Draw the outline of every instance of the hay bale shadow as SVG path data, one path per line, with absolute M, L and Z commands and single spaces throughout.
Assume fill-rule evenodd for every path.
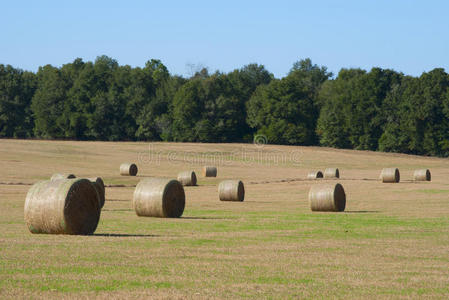
M 360 210 L 358 211 L 354 210 L 352 211 L 344 211 L 344 213 L 380 213 L 380 211 L 376 211 L 372 210 L 374 211 L 364 210 Z
M 230 220 L 234 218 L 224 217 L 184 217 L 184 216 L 178 219 L 196 220 Z
M 111 237 L 159 237 L 158 235 L 142 234 L 124 234 L 106 233 L 94 233 L 93 236 Z
M 106 201 L 117 202 L 128 202 L 133 200 L 119 199 L 106 199 Z

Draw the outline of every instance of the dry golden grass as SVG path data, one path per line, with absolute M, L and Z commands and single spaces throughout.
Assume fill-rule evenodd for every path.
M 427 298 L 448 299 L 449 293 L 449 161 L 445 159 L 310 147 L 266 146 L 259 148 L 252 145 L 157 143 L 151 144 L 152 155 L 148 155 L 149 143 L 118 143 L 0 140 L 0 298 L 200 298 Z M 91 236 L 35 235 L 28 232 L 23 219 L 23 204 L 30 185 L 57 172 L 73 173 L 79 177 L 103 177 L 106 187 L 106 201 L 96 233 Z M 181 219 L 142 218 L 136 216 L 131 203 L 134 186 L 141 178 L 152 176 L 175 177 L 180 170 L 193 169 L 199 175 L 203 165 L 218 165 L 218 178 L 199 178 L 197 187 L 186 187 L 186 208 Z M 312 213 L 308 206 L 307 196 L 310 186 L 317 182 L 305 180 L 308 170 L 339 167 L 341 179 L 326 181 L 343 183 L 347 197 L 347 204 L 345 213 Z M 222 202 L 218 200 L 217 185 L 222 179 L 241 179 L 245 185 L 245 202 Z M 398 167 L 401 172 L 401 184 L 382 184 L 378 179 L 381 169 L 390 166 Z M 119 166 L 124 161 L 138 162 L 139 172 L 137 177 L 123 177 L 119 175 Z M 413 170 L 428 167 L 432 173 L 432 182 L 412 182 Z M 204 161 L 213 156 L 223 158 L 221 162 Z

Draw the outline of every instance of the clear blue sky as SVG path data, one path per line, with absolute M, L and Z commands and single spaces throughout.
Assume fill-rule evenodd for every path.
M 343 67 L 358 67 L 369 69 L 374 66 L 393 69 L 412 75 L 419 75 L 436 67 L 442 67 L 449 71 L 449 1 L 414 1 L 396 0 L 362 1 L 193 1 L 69 1 L 4 1 L 0 3 L 0 63 L 9 64 L 27 70 L 36 71 L 39 66 L 49 64 L 60 66 L 80 56 L 84 60 L 94 60 L 96 56 L 104 54 L 116 59 L 119 63 L 142 67 L 151 58 L 159 58 L 173 74 L 188 75 L 189 69 L 186 64 L 199 64 L 209 67 L 210 71 L 220 70 L 226 72 L 253 62 L 261 63 L 278 77 L 285 76 L 294 62 L 302 58 L 310 57 L 314 63 L 327 66 L 334 74 Z

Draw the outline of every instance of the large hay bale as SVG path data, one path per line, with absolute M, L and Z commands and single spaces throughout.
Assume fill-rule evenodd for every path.
M 338 184 L 318 184 L 311 187 L 308 195 L 310 207 L 312 211 L 330 211 L 339 212 L 344 211 L 346 204 L 346 196 L 343 188 L 341 184 L 337 183 Z
M 217 167 L 211 166 L 204 166 L 202 172 L 203 176 L 206 177 L 216 177 L 217 175 Z
M 24 207 L 24 218 L 29 230 L 33 233 L 72 234 L 80 234 L 85 235 L 92 234 L 97 227 L 99 221 L 101 209 L 99 205 L 99 196 L 97 191 L 90 181 L 86 179 L 61 179 L 59 180 L 51 180 L 41 181 L 33 185 L 28 192 Z
M 414 181 L 431 181 L 431 174 L 429 169 L 422 169 L 418 170 L 415 170 L 414 173 L 413 177 Z
M 385 183 L 398 183 L 400 180 L 400 174 L 398 168 L 383 168 L 380 177 L 382 182 Z
M 240 202 L 244 201 L 245 192 L 243 182 L 239 180 L 226 180 L 221 182 L 220 182 L 218 187 L 219 199 L 222 201 L 240 201 Z
M 120 165 L 120 175 L 125 176 L 136 176 L 138 171 L 137 165 L 133 163 L 124 163 Z
M 105 201 L 105 187 L 104 182 L 101 177 L 97 177 L 93 178 L 88 178 L 94 186 L 99 194 L 100 208 L 103 208 Z
M 135 188 L 133 199 L 133 206 L 135 211 L 138 216 L 159 217 L 163 217 L 176 218 L 182 216 L 185 206 L 185 196 L 184 189 L 180 182 L 172 179 L 156 178 L 149 178 L 140 181 Z
M 195 172 L 193 171 L 183 171 L 185 172 L 180 172 L 177 177 L 177 180 L 184 186 L 196 186 L 197 182 L 197 178 Z
M 73 174 L 60 173 L 56 173 L 52 175 L 50 179 L 51 180 L 68 179 L 72 179 L 77 177 Z
M 308 179 L 314 179 L 323 178 L 323 173 L 320 171 L 312 171 L 308 173 L 307 178 Z
M 339 168 L 326 168 L 324 172 L 324 177 L 325 179 L 340 178 Z

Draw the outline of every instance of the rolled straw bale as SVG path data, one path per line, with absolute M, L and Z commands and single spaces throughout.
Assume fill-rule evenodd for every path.
M 307 178 L 308 179 L 314 179 L 323 178 L 323 173 L 320 171 L 312 171 L 308 173 Z
M 105 201 L 105 186 L 103 181 L 102 178 L 98 177 L 94 177 L 96 178 L 88 178 L 94 186 L 96 189 L 99 195 L 100 204 L 100 208 L 103 208 Z
M 398 169 L 399 168 L 383 168 L 380 177 L 383 183 L 398 183 L 400 180 L 400 173 Z
M 431 181 L 431 174 L 429 169 L 422 169 L 418 170 L 415 170 L 414 173 L 413 177 L 414 181 Z
M 227 180 L 220 182 L 218 189 L 219 195 L 219 199 L 222 201 L 244 201 L 245 192 L 243 182 L 239 180 Z
M 120 175 L 125 176 L 136 176 L 138 169 L 135 163 L 124 163 L 120 165 Z
M 90 181 L 86 179 L 62 179 L 58 180 L 51 180 L 41 181 L 33 185 L 28 192 L 25 202 L 24 209 L 24 219 L 31 233 L 69 234 L 80 234 L 85 235 L 92 234 L 97 227 L 100 216 L 99 196 L 97 191 Z
M 204 177 L 216 177 L 217 175 L 217 167 L 211 166 L 204 166 L 202 172 Z
M 326 168 L 324 172 L 324 178 L 328 179 L 333 178 L 340 178 L 339 168 Z
M 68 174 L 62 173 L 64 174 L 58 173 L 56 173 L 51 176 L 50 180 L 67 179 L 72 179 L 77 177 L 73 174 Z
M 140 181 L 135 188 L 133 199 L 133 206 L 135 211 L 138 216 L 159 217 L 173 218 L 180 217 L 183 213 L 185 206 L 185 196 L 184 189 L 180 182 L 174 179 L 154 178 L 149 178 Z
M 197 184 L 197 180 L 196 175 L 194 171 L 183 171 L 185 172 L 180 172 L 177 177 L 177 180 L 184 186 L 194 186 Z
M 310 207 L 312 211 L 330 211 L 339 212 L 344 211 L 346 204 L 346 196 L 343 188 L 341 184 L 337 183 L 338 184 L 318 184 L 311 187 L 308 195 Z

